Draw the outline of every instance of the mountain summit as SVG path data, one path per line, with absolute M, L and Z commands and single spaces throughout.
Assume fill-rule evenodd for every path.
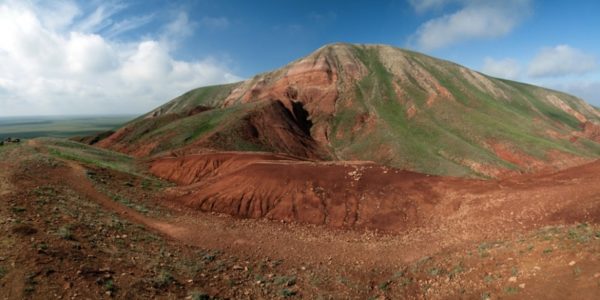
M 98 143 L 102 146 L 140 156 L 152 156 L 164 153 L 183 155 L 213 150 L 274 152 L 312 160 L 371 161 L 384 165 L 429 174 L 476 177 L 497 177 L 515 173 L 560 169 L 597 158 L 600 154 L 600 111 L 582 100 L 567 94 L 517 82 L 490 77 L 456 64 L 411 51 L 380 45 L 330 44 L 280 69 L 259 75 L 239 83 L 199 88 L 188 92 L 129 123 Z

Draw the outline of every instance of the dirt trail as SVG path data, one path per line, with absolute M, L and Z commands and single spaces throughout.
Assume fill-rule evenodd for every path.
M 172 225 L 149 218 L 133 209 L 127 207 L 116 202 L 103 193 L 99 192 L 87 178 L 85 168 L 76 162 L 64 160 L 70 169 L 67 180 L 70 186 L 82 194 L 100 204 L 107 209 L 116 213 L 132 221 L 143 225 L 149 228 L 162 233 L 177 240 L 180 235 L 175 234 L 182 231 Z M 46 148 L 37 140 L 33 139 L 28 141 L 27 144 L 39 152 L 46 153 Z
M 302 224 L 279 222 L 262 219 L 241 219 L 222 214 L 206 213 L 188 209 L 175 202 L 163 203 L 173 211 L 174 218 L 154 219 L 118 203 L 96 190 L 86 177 L 84 167 L 72 163 L 72 183 L 74 188 L 107 208 L 134 222 L 141 224 L 174 240 L 189 245 L 225 249 L 235 253 L 247 255 L 266 253 L 275 258 L 302 262 L 308 265 L 318 265 L 331 262 L 359 275 L 369 268 L 400 268 L 423 257 L 446 251 L 452 251 L 471 246 L 486 240 L 511 239 L 528 230 L 549 224 L 588 220 L 595 221 L 599 215 L 597 202 L 581 201 L 600 195 L 600 187 L 596 183 L 595 176 L 591 176 L 599 166 L 593 165 L 537 178 L 532 176 L 497 182 L 477 182 L 469 186 L 456 187 L 453 181 L 443 181 L 434 189 L 447 191 L 441 195 L 448 200 L 437 208 L 439 220 L 430 217 L 430 223 L 404 231 L 401 235 L 395 234 L 375 234 L 371 231 L 338 229 Z M 547 205 L 555 200 L 561 202 Z M 563 180 L 565 176 L 572 179 Z
M 228 184 L 220 187 L 229 192 L 242 185 L 252 186 L 259 191 L 261 183 L 278 188 L 275 184 L 287 180 L 287 184 L 313 180 L 319 187 L 372 195 L 361 205 L 372 205 L 372 210 L 389 209 L 381 199 L 390 195 L 400 195 L 417 203 L 418 222 L 399 232 L 384 233 L 358 227 L 339 227 L 305 224 L 261 217 L 253 219 L 191 209 L 174 200 L 170 192 L 164 193 L 161 186 L 144 186 L 143 179 L 130 174 L 67 160 L 49 162 L 45 156 L 39 161 L 47 163 L 16 164 L 12 161 L 0 162 L 13 168 L 0 168 L 0 180 L 9 179 L 21 196 L 7 202 L 23 208 L 11 214 L 29 215 L 38 233 L 53 232 L 59 224 L 40 219 L 36 209 L 47 211 L 50 207 L 38 207 L 37 194 L 30 192 L 41 186 L 60 186 L 64 193 L 74 195 L 68 205 L 96 203 L 106 209 L 90 206 L 95 213 L 101 212 L 112 223 L 114 219 L 128 220 L 127 226 L 143 232 L 137 223 L 173 242 L 165 243 L 163 239 L 145 253 L 154 258 L 163 246 L 178 249 L 209 249 L 218 253 L 223 260 L 238 257 L 226 270 L 197 276 L 192 280 L 210 286 L 218 276 L 223 276 L 222 290 L 231 290 L 231 274 L 247 274 L 239 268 L 282 261 L 277 273 L 297 276 L 297 285 L 307 298 L 315 298 L 327 289 L 345 291 L 339 298 L 367 298 L 373 295 L 391 294 L 390 298 L 440 299 L 477 298 L 489 291 L 502 298 L 541 298 L 550 289 L 554 295 L 587 299 L 597 294 L 598 279 L 600 229 L 583 224 L 544 231 L 544 226 L 600 221 L 600 186 L 597 175 L 600 171 L 600 162 L 552 174 L 534 175 L 495 181 L 476 181 L 430 176 L 386 168 L 363 162 L 327 163 L 292 161 L 287 157 L 254 157 L 237 153 L 188 156 L 189 160 L 165 159 L 157 167 L 163 167 L 170 179 L 180 178 L 182 185 L 171 189 L 177 191 L 203 190 L 215 183 Z M 140 233 L 127 232 L 126 241 L 116 225 L 112 234 L 100 233 L 98 240 L 106 244 L 100 250 L 121 244 L 128 255 L 138 255 L 128 248 L 153 239 L 139 239 Z M 88 230 L 104 230 L 107 226 L 89 227 L 73 226 L 77 237 L 97 236 Z M 148 274 L 129 269 L 119 269 L 115 273 L 147 278 Z M 56 221 L 74 225 L 75 220 L 63 220 L 64 216 L 89 216 L 88 211 L 65 214 Z M 41 153 L 49 153 L 42 141 L 27 144 Z M 252 288 L 262 289 L 252 273 L 245 279 Z M 124 293 L 136 284 L 118 279 Z M 31 258 L 46 254 L 34 253 L 27 235 L 23 245 L 33 253 Z M 190 260 L 204 264 L 202 256 L 194 252 Z M 81 263 L 75 256 L 72 274 L 81 269 Z M 15 282 L 11 284 L 16 292 L 24 289 L 23 282 Z M 185 258 L 167 255 L 174 261 L 187 264 Z M 348 185 L 326 185 L 334 181 L 345 181 Z M 302 207 L 301 199 L 294 198 L 296 207 Z M 75 242 L 58 238 L 59 243 L 69 244 Z M 177 278 L 185 285 L 190 276 Z M 199 173 L 211 180 L 197 180 Z M 508 280 L 517 273 L 518 283 Z M 105 212 L 116 213 L 120 218 L 114 218 Z M 23 279 L 26 273 L 12 273 Z M 77 222 L 91 224 L 88 218 Z M 263 274 L 268 276 L 274 270 L 268 269 Z M 385 189 L 393 183 L 396 190 Z M 124 262 L 119 261 L 112 266 L 122 266 Z M 570 294 L 559 292 L 566 287 Z M 273 176 L 274 168 L 282 171 Z M 37 266 L 37 261 L 31 261 L 31 266 Z M 63 249 L 54 245 L 50 249 Z
M 171 224 L 153 219 L 146 216 L 133 209 L 127 207 L 113 200 L 104 194 L 95 189 L 93 185 L 86 177 L 86 169 L 74 162 L 68 162 L 68 164 L 71 169 L 71 174 L 68 174 L 70 186 L 80 193 L 102 205 L 103 207 L 120 215 L 133 222 L 141 224 L 151 229 L 159 232 L 171 238 L 179 240 L 188 233 L 183 228 L 179 228 Z
M 366 267 L 387 265 L 400 267 L 408 262 L 426 255 L 421 249 L 424 244 L 418 243 L 409 246 L 400 236 L 375 236 L 371 233 L 365 233 L 340 230 L 332 231 L 325 228 L 290 224 L 284 224 L 267 221 L 233 219 L 229 216 L 186 211 L 181 211 L 172 219 L 155 219 L 144 215 L 113 200 L 96 189 L 87 177 L 85 168 L 75 162 L 68 162 L 71 172 L 68 179 L 70 186 L 82 194 L 132 222 L 140 224 L 173 240 L 194 246 L 227 249 L 237 253 L 251 254 L 268 253 L 274 257 L 299 261 L 304 261 L 308 264 L 318 264 L 329 261 L 352 268 L 356 268 L 356 273 Z M 402 254 L 395 250 L 402 247 Z
M 91 180 L 87 177 L 86 168 L 74 161 L 64 161 L 69 168 L 65 181 L 75 190 L 113 212 L 130 221 L 141 225 L 170 239 L 187 245 L 227 250 L 243 255 L 262 255 L 266 253 L 275 258 L 302 262 L 306 264 L 317 265 L 327 262 L 343 266 L 359 274 L 366 268 L 386 266 L 395 266 L 400 267 L 425 255 L 439 251 L 443 246 L 436 242 L 432 242 L 421 231 L 407 232 L 404 236 L 379 234 L 372 231 L 357 231 L 340 229 L 334 230 L 325 227 L 293 223 L 282 223 L 269 220 L 242 219 L 223 214 L 207 213 L 191 210 L 173 202 L 161 203 L 170 208 L 172 215 L 163 219 L 157 219 L 147 216 L 112 199 L 95 188 Z M 30 140 L 28 145 L 43 153 L 47 152 L 43 144 L 35 140 Z M 290 157 L 281 157 L 284 161 Z M 66 176 L 62 173 L 55 176 Z M 400 254 L 397 249 L 402 249 Z
M 373 167 L 369 172 L 368 165 L 361 164 L 363 177 L 357 182 L 360 192 L 369 187 L 389 184 L 385 178 L 392 178 L 403 197 L 421 203 L 416 209 L 420 216 L 416 223 L 397 234 L 375 234 L 371 231 L 339 229 L 261 219 L 232 218 L 228 215 L 192 210 L 168 198 L 162 203 L 171 209 L 173 216 L 155 219 L 119 203 L 97 190 L 87 177 L 85 168 L 75 162 L 67 162 L 70 167 L 69 182 L 74 189 L 120 215 L 174 240 L 188 245 L 226 249 L 239 253 L 268 253 L 274 257 L 316 264 L 329 261 L 359 270 L 364 267 L 401 265 L 441 251 L 456 249 L 490 239 L 510 238 L 528 230 L 550 224 L 596 221 L 600 218 L 600 202 L 589 200 L 600 199 L 600 186 L 595 175 L 600 168 L 600 162 L 553 174 L 530 176 L 501 181 L 477 181 L 432 177 L 411 173 L 388 174 L 394 171 Z M 315 163 L 272 160 L 253 164 L 242 156 L 234 156 L 241 162 L 189 160 L 189 165 L 201 164 L 212 178 L 229 178 L 229 186 L 220 186 L 221 190 L 234 191 L 233 187 L 248 183 L 256 189 L 268 179 L 280 182 L 281 176 L 273 178 L 266 173 L 258 176 L 256 170 L 287 165 L 286 179 L 295 174 L 309 174 L 312 179 L 322 176 L 327 169 L 334 169 L 333 180 L 354 171 L 359 166 L 335 164 L 306 173 Z M 192 183 L 196 174 L 191 167 L 192 174 L 182 174 L 185 183 Z M 178 167 L 167 165 L 169 170 L 185 170 L 179 162 L 168 160 Z M 383 202 L 372 202 L 372 209 L 381 210 Z M 219 157 L 227 154 L 218 153 L 209 155 Z M 263 182 L 254 182 L 256 177 L 262 178 Z M 369 173 L 378 175 L 369 180 Z M 310 180 L 303 175 L 300 181 Z M 379 197 L 386 195 L 378 192 Z
M 4 163 L 0 163 L 0 197 L 10 194 L 12 190 L 12 186 L 10 183 L 9 178 L 9 174 L 6 170 L 10 167 Z

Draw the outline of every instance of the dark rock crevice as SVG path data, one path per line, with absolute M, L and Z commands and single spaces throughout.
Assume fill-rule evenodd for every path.
M 307 136 L 311 136 L 311 129 L 313 125 L 308 112 L 304 107 L 302 103 L 296 101 L 292 101 L 292 113 L 296 122 L 298 126 Z

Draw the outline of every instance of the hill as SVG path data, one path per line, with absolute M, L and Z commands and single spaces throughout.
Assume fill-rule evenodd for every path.
M 293 62 L 281 69 L 259 75 L 239 83 L 201 88 L 190 91 L 120 128 L 116 133 L 101 141 L 99 146 L 143 157 L 167 153 L 182 155 L 212 150 L 273 152 L 314 160 L 346 161 L 351 160 L 372 161 L 383 165 L 429 174 L 474 177 L 500 177 L 516 173 L 561 169 L 595 159 L 600 155 L 599 111 L 582 100 L 563 93 L 521 83 L 490 77 L 453 63 L 414 52 L 381 45 L 332 44 L 322 47 L 306 57 Z
M 412 52 L 384 46 L 330 45 L 277 71 L 263 74 L 244 82 L 193 90 L 130 122 L 114 132 L 75 140 L 41 138 L 0 146 L 0 298 L 231 299 L 333 298 L 340 299 L 596 299 L 600 285 L 600 190 L 600 161 L 582 163 L 598 157 L 598 111 L 576 97 L 528 85 L 491 78 L 451 63 Z M 540 172 L 487 180 L 466 177 L 496 177 L 534 171 Z M 80 142 L 111 148 L 101 149 Z

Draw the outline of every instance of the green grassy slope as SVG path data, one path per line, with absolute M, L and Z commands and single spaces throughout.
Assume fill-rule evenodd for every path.
M 402 81 L 383 65 L 378 47 L 364 47 L 356 46 L 353 50 L 370 72 L 356 86 L 354 102 L 349 105 L 341 105 L 333 120 L 332 137 L 340 136 L 339 131 L 343 131 L 340 138 L 334 138 L 332 142 L 335 149 L 344 157 L 367 159 L 428 173 L 447 175 L 468 175 L 477 171 L 464 164 L 464 159 L 510 169 L 518 169 L 515 165 L 501 159 L 485 143 L 489 141 L 505 142 L 516 151 L 544 161 L 549 150 L 555 150 L 579 156 L 596 157 L 600 152 L 599 144 L 592 142 L 574 144 L 567 140 L 549 137 L 545 133 L 548 129 L 566 135 L 579 130 L 581 122 L 571 115 L 545 100 L 548 95 L 555 95 L 576 111 L 583 111 L 588 119 L 598 122 L 598 116 L 585 111 L 581 100 L 562 93 L 520 83 L 485 77 L 505 94 L 507 99 L 500 99 L 470 83 L 463 73 L 464 68 L 451 63 L 434 59 L 414 52 L 400 51 L 407 59 L 425 70 L 453 95 L 454 100 L 441 98 L 429 108 L 426 103 L 427 93 L 414 78 Z M 365 113 L 373 115 L 377 121 L 375 131 L 351 132 L 357 115 Z M 407 102 L 413 103 L 418 112 L 410 119 L 407 114 Z M 373 145 L 385 145 L 390 151 L 373 151 Z M 400 97 L 394 90 L 394 82 L 406 93 Z
M 173 119 L 162 126 L 152 126 L 152 129 L 144 134 L 133 134 L 128 136 L 139 140 L 132 140 L 126 142 L 136 142 L 142 144 L 159 140 L 159 144 L 153 151 L 153 153 L 158 153 L 162 151 L 179 148 L 194 142 L 217 131 L 222 131 L 233 126 L 235 122 L 239 120 L 257 105 L 251 102 L 251 104 L 239 105 L 223 108 L 217 108 L 194 115 Z M 232 142 L 230 150 L 239 150 L 235 148 L 236 142 Z M 156 119 L 146 119 L 142 122 L 152 122 Z M 166 119 L 171 115 L 167 114 L 159 118 Z M 243 147 L 240 142 L 240 146 Z
M 185 113 L 199 106 L 210 107 L 217 107 L 221 105 L 220 101 L 229 95 L 233 89 L 237 87 L 240 83 L 234 83 L 232 84 L 218 85 L 199 88 L 189 91 L 180 96 L 177 97 L 149 113 L 148 116 L 155 112 L 161 115 L 165 114 Z
M 134 160 L 131 157 L 124 154 L 112 151 L 101 149 L 76 142 L 67 140 L 51 138 L 40 138 L 36 140 L 42 145 L 47 148 L 50 155 L 61 158 L 80 162 L 100 167 L 116 170 L 122 172 L 133 174 L 139 174 Z

